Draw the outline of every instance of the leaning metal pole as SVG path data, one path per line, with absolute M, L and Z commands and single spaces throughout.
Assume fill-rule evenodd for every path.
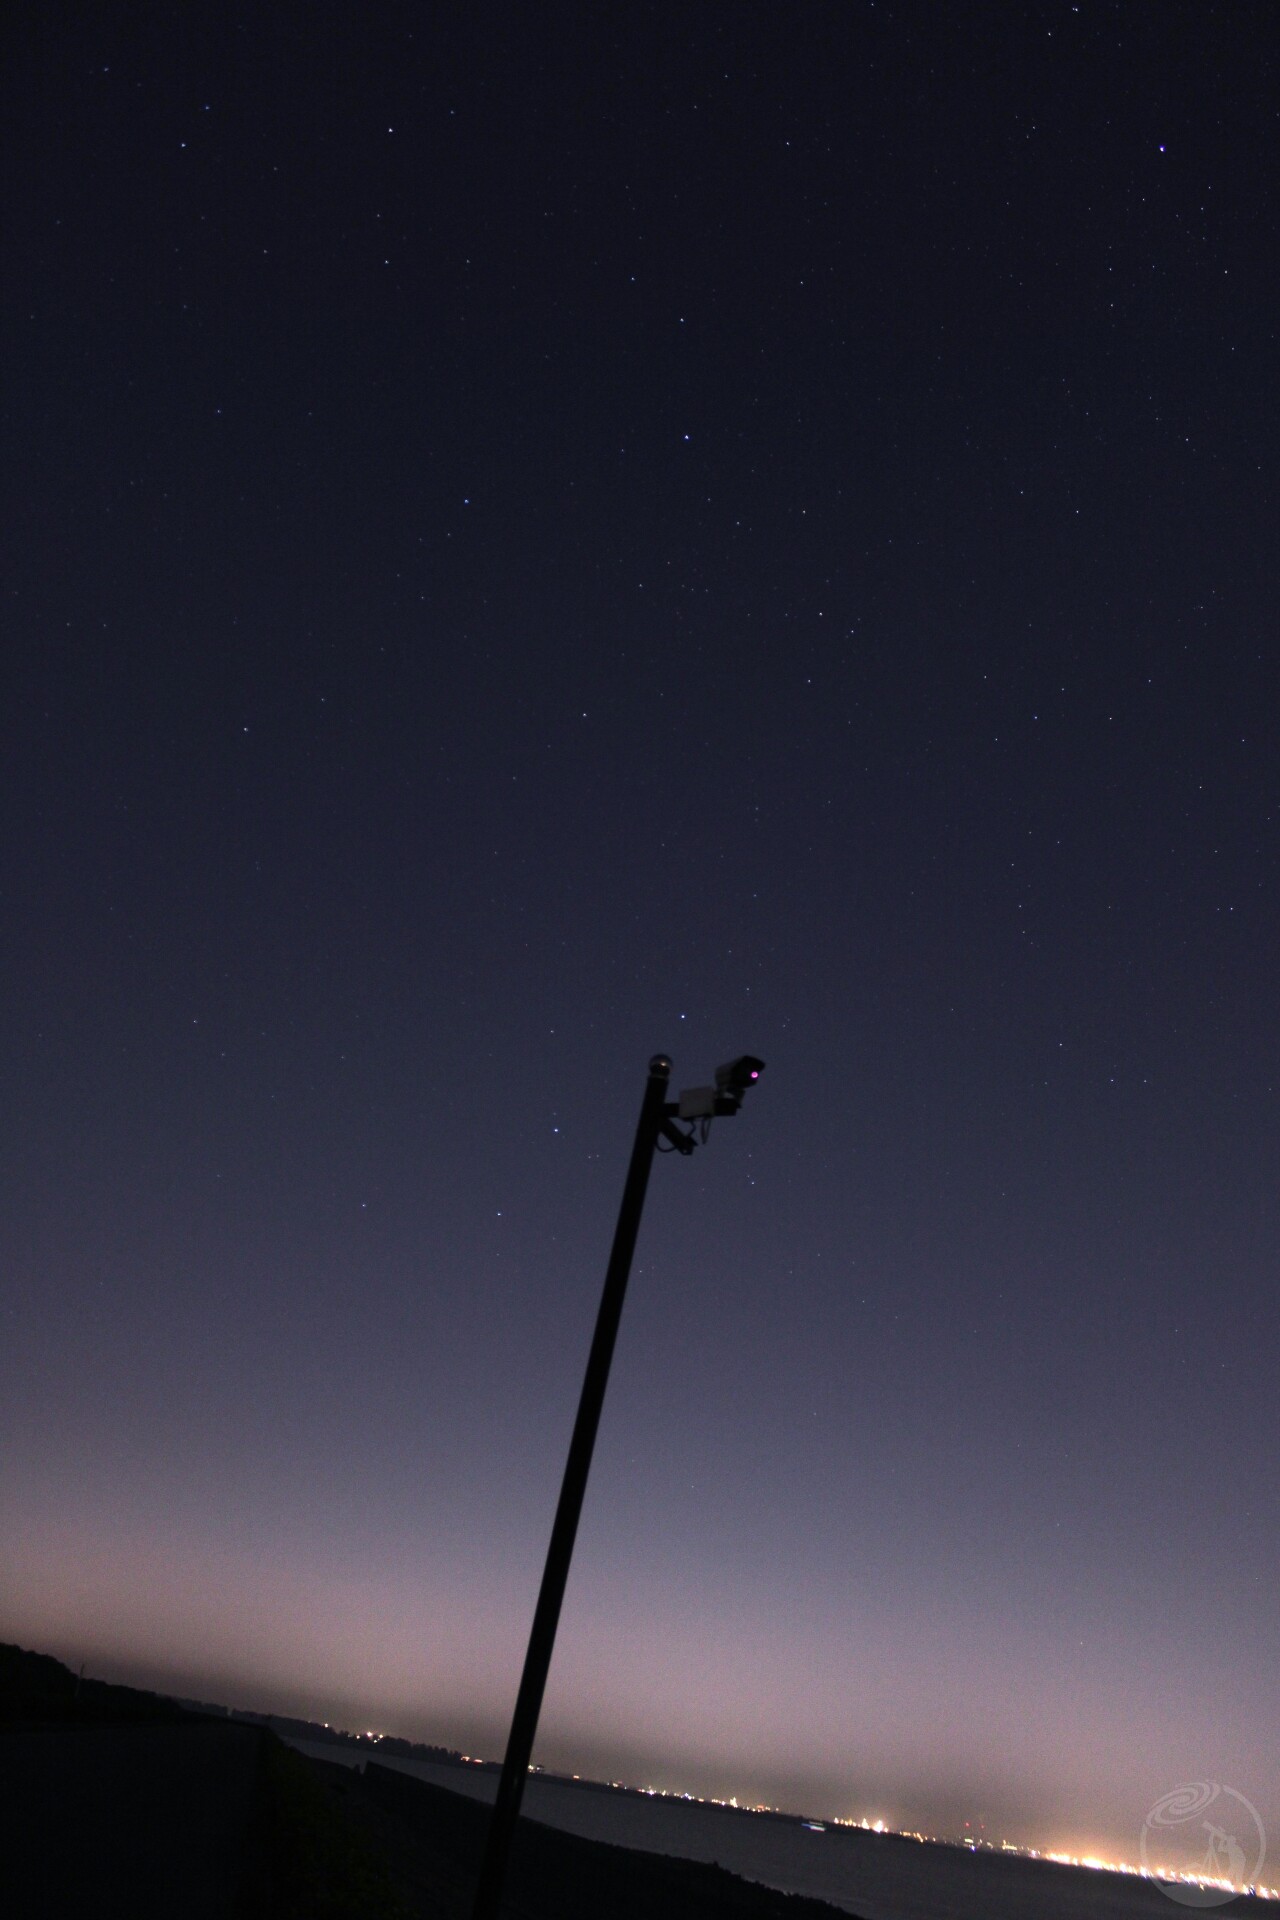
M 549 1667 L 655 1147 L 664 1115 L 664 1099 L 673 1063 L 661 1053 L 652 1058 L 583 1386 L 488 1836 L 472 1920 L 498 1920 L 511 1836 L 518 1817 Z

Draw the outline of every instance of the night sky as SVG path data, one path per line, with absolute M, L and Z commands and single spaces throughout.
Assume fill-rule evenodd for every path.
M 563 1769 L 924 1829 L 1135 1855 L 1147 1809 L 1185 1780 L 1218 1780 L 1251 1799 L 1280 1843 L 1277 1107 L 1278 9 L 1246 4 L 673 4 L 24 9 L 8 31 L 4 148 L 3 1281 L 0 1634 L 112 1677 L 501 1755 L 649 1057 L 672 1053 L 675 1091 L 745 1050 L 769 1063 L 759 1086 L 695 1156 L 655 1166 L 535 1755 Z

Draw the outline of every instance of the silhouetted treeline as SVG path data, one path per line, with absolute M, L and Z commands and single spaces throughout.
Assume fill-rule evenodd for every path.
M 30 1722 L 74 1724 L 100 1722 L 189 1722 L 193 1714 L 173 1700 L 157 1693 L 82 1678 L 54 1658 L 0 1642 L 0 1723 Z

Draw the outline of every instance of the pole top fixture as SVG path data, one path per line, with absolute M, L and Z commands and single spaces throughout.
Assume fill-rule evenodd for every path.
M 673 1069 L 673 1063 L 669 1055 L 659 1053 L 652 1056 L 649 1065 L 649 1073 L 652 1078 L 656 1078 L 666 1081 L 670 1076 Z

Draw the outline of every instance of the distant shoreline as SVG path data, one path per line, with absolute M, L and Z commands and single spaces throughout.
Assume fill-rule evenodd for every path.
M 49 1657 L 0 1646 L 0 1787 L 11 1832 L 2 1868 L 8 1910 L 30 1919 L 94 1912 L 143 1920 L 295 1920 L 408 1920 L 424 1912 L 452 1920 L 468 1916 L 490 1818 L 486 1807 L 362 1753 L 315 1762 L 285 1745 L 264 1716 L 203 1709 L 164 1696 L 83 1679 Z M 649 1920 L 659 1912 L 668 1920 L 833 1920 L 833 1908 L 813 1900 L 792 1900 L 716 1865 L 622 1848 L 521 1820 L 512 1849 L 510 1885 L 526 1920 Z M 338 1754 L 344 1743 L 325 1740 L 321 1749 Z
M 1154 1879 L 1051 1861 L 1005 1848 L 965 1847 L 772 1809 L 757 1809 L 534 1769 L 530 1777 L 521 1829 L 542 1826 L 560 1842 L 709 1867 L 718 1863 L 742 1879 L 856 1913 L 861 1899 L 887 1914 L 916 1917 L 938 1909 L 928 1903 L 948 1885 L 965 1885 L 988 1920 L 1031 1912 L 1043 1917 L 1112 1916 L 1125 1920 L 1147 1913 L 1170 1920 L 1173 1900 Z M 152 1730 L 151 1747 L 195 1752 L 179 1728 L 236 1731 L 242 1745 L 207 1748 L 210 1753 L 252 1753 L 254 1737 L 287 1745 L 301 1766 L 318 1768 L 325 1795 L 358 1810 L 373 1829 L 382 1817 L 375 1808 L 422 1787 L 443 1827 L 457 1826 L 474 1837 L 488 1819 L 483 1805 L 496 1791 L 499 1764 L 447 1748 L 368 1733 L 361 1735 L 315 1722 L 134 1689 L 76 1676 L 51 1657 L 0 1647 L 0 1721 L 7 1736 L 8 1765 L 21 1781 L 23 1736 L 39 1731 L 42 1764 L 56 1764 L 48 1736 L 94 1728 Z M 1236 1894 L 1214 1910 L 1225 1915 L 1261 1912 L 1262 1896 Z M 136 1737 L 123 1747 L 115 1744 L 131 1765 L 145 1766 Z M 1022 1889 L 1023 1905 L 1008 1905 Z

